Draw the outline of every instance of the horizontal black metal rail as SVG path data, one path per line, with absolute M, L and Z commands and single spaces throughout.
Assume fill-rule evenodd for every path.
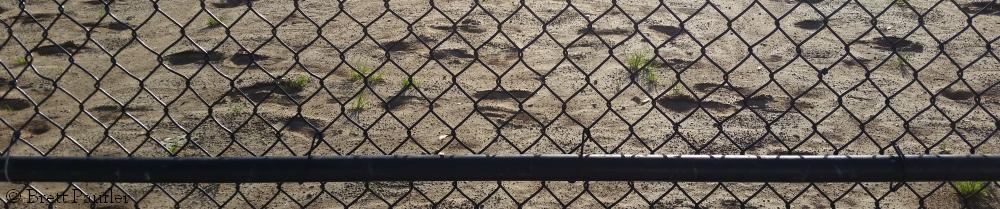
M 345 156 L 297 157 L 200 158 L 108 158 L 58 157 L 5 157 L 2 162 L 3 174 L 6 181 L 21 182 L 268 182 L 367 181 L 573 181 L 690 181 L 713 182 L 855 182 L 1000 180 L 1000 155 L 946 155 L 878 156 L 817 155 L 811 156 L 682 155 L 522 155 L 500 156 L 471 155 L 467 156 L 427 156 Z

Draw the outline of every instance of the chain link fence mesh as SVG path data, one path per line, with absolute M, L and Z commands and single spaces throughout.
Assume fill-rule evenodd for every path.
M 4 156 L 175 157 L 367 155 L 566 154 L 739 154 L 743 155 L 904 154 L 997 154 L 1000 101 L 1000 60 L 995 51 L 1000 30 L 1000 4 L 994 1 L 853 0 L 625 1 L 447 1 L 401 0 L 389 1 L 151 0 L 10 0 L 0 3 L 3 42 L 0 46 L 0 134 Z M 393 182 L 230 184 L 97 183 L 20 183 L 0 183 L 9 195 L 1 199 L 7 208 L 300 208 L 361 207 L 448 208 L 996 208 L 995 182 L 810 183 L 569 182 Z M 61 194 L 82 198 L 76 203 L 35 197 Z

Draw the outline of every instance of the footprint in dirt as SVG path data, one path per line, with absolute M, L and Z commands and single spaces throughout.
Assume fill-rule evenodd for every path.
M 294 82 L 289 80 L 282 79 L 278 81 L 265 81 L 257 82 L 249 86 L 239 88 L 240 91 L 232 90 L 227 94 L 232 97 L 240 97 L 244 94 L 252 101 L 257 103 L 262 102 L 266 99 L 279 99 L 278 101 L 291 101 L 289 100 L 281 100 L 282 98 L 291 97 L 291 99 L 299 99 L 302 97 L 297 94 L 301 92 L 305 89 L 294 84 Z
M 959 90 L 945 89 L 940 92 L 940 96 L 941 95 L 946 98 L 953 100 L 967 100 L 972 98 L 976 95 L 974 93 L 966 90 Z
M 901 52 L 914 52 L 918 53 L 923 52 L 924 48 L 923 44 L 918 43 L 901 38 L 892 36 L 882 37 L 876 38 L 870 41 L 865 41 L 869 44 L 872 44 L 874 48 L 891 51 L 894 49 Z
M 43 56 L 56 55 L 62 55 L 68 52 L 73 53 L 81 49 L 87 49 L 87 47 L 83 47 L 78 45 L 71 41 L 67 41 L 57 45 L 48 45 L 39 47 L 31 51 Z
M 709 92 L 715 89 L 724 90 L 736 91 L 740 93 L 747 93 L 751 90 L 743 87 L 732 87 L 714 83 L 698 83 L 693 85 L 693 88 L 698 91 L 703 92 Z
M 287 125 L 286 129 L 294 132 L 298 132 L 310 137 L 315 136 L 325 127 L 326 123 L 322 120 L 309 117 L 294 116 L 292 117 L 286 117 L 282 119 Z
M 130 30 L 131 28 L 132 27 L 128 24 L 119 22 L 112 22 L 114 23 L 110 23 L 103 27 L 117 31 Z
M 767 154 L 772 155 L 816 155 L 817 153 L 809 151 L 796 150 L 792 151 L 784 150 L 774 150 L 770 152 Z
M 238 65 L 244 66 L 253 64 L 256 61 L 262 61 L 270 59 L 271 58 L 269 56 L 249 53 L 238 53 L 231 56 L 229 60 L 235 64 Z
M 143 112 L 152 110 L 154 109 L 144 106 L 127 106 L 123 108 L 117 105 L 103 105 L 89 109 L 92 111 L 95 111 L 98 118 L 106 121 L 110 121 L 119 116 L 122 115 L 122 112 L 128 112 L 132 113 L 137 112 Z M 127 117 L 126 115 L 122 117 Z
M 89 28 L 100 27 L 105 28 L 116 31 L 120 31 L 127 30 L 131 29 L 131 26 L 125 23 L 118 22 L 114 22 L 103 25 L 96 22 L 90 22 L 80 24 Z
M 51 124 L 43 120 L 39 120 L 37 119 L 29 122 L 18 127 L 23 127 L 25 128 L 21 130 L 25 130 L 32 134 L 37 135 L 43 134 L 49 132 L 51 129 Z
M 483 91 L 477 91 L 473 96 L 479 99 L 488 100 L 500 100 L 513 98 L 514 99 L 523 100 L 531 97 L 534 93 L 529 91 L 519 90 L 501 91 L 489 90 Z
M 459 31 L 471 33 L 482 33 L 487 31 L 481 27 L 481 23 L 477 20 L 469 19 L 465 19 L 456 26 L 449 26 L 451 25 L 443 26 L 431 26 L 431 28 L 439 30 L 447 31 L 451 31 L 457 28 Z
M 16 98 L 12 98 L 14 99 L 0 99 L 0 110 L 17 111 L 23 110 L 28 108 L 32 106 L 30 102 L 28 100 Z
M 846 66 L 855 67 L 859 67 L 863 65 L 867 66 L 872 60 L 863 58 L 858 58 L 858 60 L 856 60 L 850 57 L 844 58 L 844 61 L 843 61 Z
M 462 21 L 460 27 L 459 25 L 459 29 L 465 32 L 474 33 L 482 33 L 486 31 L 486 30 L 481 27 L 481 25 L 480 21 L 471 19 L 466 19 Z
M 425 34 L 421 34 L 416 36 L 417 40 L 428 44 L 431 45 L 432 45 L 438 41 L 438 39 L 432 36 L 430 36 Z
M 825 0 L 773 0 L 771 1 L 786 3 L 791 4 L 795 4 L 801 2 L 801 3 L 810 4 L 815 4 L 823 2 Z
M 973 2 L 963 5 L 962 6 L 962 10 L 970 14 L 977 14 L 996 15 L 1000 15 L 1000 4 L 991 2 Z
M 384 50 L 388 52 L 403 51 L 407 51 L 411 49 L 413 45 L 412 43 L 403 40 L 399 40 L 397 41 L 392 41 L 382 44 Z
M 92 110 L 102 112 L 122 112 L 122 110 L 127 111 L 147 111 L 152 110 L 151 108 L 144 106 L 127 106 L 123 108 L 117 105 L 103 105 L 96 107 L 90 109 Z
M 674 58 L 670 58 L 672 59 L 667 59 L 665 65 L 659 65 L 662 66 L 668 66 L 673 68 L 679 70 L 685 69 L 690 67 L 695 63 L 692 61 L 685 60 Z M 660 64 L 662 63 L 658 63 L 656 64 Z
M 411 96 L 399 95 L 397 96 L 392 97 L 384 104 L 383 108 L 390 111 L 394 110 L 403 105 L 409 103 L 410 100 L 412 100 L 420 98 L 421 97 Z
M 779 62 L 784 61 L 785 58 L 783 56 L 776 54 L 772 54 L 774 55 L 770 55 L 764 60 L 767 62 Z
M 31 16 L 25 15 L 21 15 L 12 17 L 10 18 L 14 21 L 20 22 L 20 24 L 28 24 L 37 23 L 38 21 L 42 21 L 53 18 L 56 15 L 53 13 L 37 13 L 35 14 L 31 14 Z
M 669 36 L 676 36 L 684 33 L 687 31 L 684 29 L 673 26 L 659 25 L 651 25 L 653 26 L 649 26 L 649 28 L 657 32 L 665 34 Z
M 687 112 L 699 107 L 699 106 L 709 110 L 718 111 L 724 111 L 732 108 L 732 105 L 714 101 L 698 101 L 693 97 L 689 95 L 669 95 L 662 98 L 657 101 L 661 106 L 669 110 L 676 112 Z
M 582 28 L 577 31 L 577 33 L 582 35 L 586 34 L 603 35 L 627 35 L 631 33 L 632 33 L 632 31 L 628 29 L 623 28 L 605 29 L 604 29 Z
M 774 97 L 770 95 L 758 95 L 740 101 L 738 102 L 742 105 L 748 107 L 752 109 L 766 109 L 771 102 L 774 102 Z
M 431 58 L 436 59 L 443 59 L 451 57 L 464 58 L 469 59 L 477 57 L 473 54 L 469 54 L 466 50 L 462 49 L 445 49 L 443 50 L 437 50 L 431 53 Z
M 504 127 L 519 128 L 524 127 L 525 123 L 532 121 L 531 117 L 522 111 L 506 109 L 501 107 L 493 106 L 487 106 L 479 106 L 476 108 L 482 116 L 492 120 L 499 125 L 506 126 Z
M 250 0 L 216 0 L 210 4 L 213 6 L 219 8 L 231 8 L 241 6 L 246 4 L 252 0 Z M 253 1 L 257 1 L 255 0 L 253 0 Z
M 403 95 L 415 88 L 411 86 L 407 86 L 399 90 L 400 93 L 390 98 L 383 104 L 383 108 L 388 111 L 392 111 L 404 105 L 412 103 L 415 101 L 421 102 L 425 102 L 429 105 L 433 105 L 433 107 L 438 107 L 438 104 L 430 104 L 429 99 L 419 96 L 415 96 Z
M 213 51 L 209 52 L 205 52 L 193 50 L 187 50 L 185 51 L 179 52 L 165 56 L 166 60 L 173 65 L 180 65 L 197 63 L 214 62 L 222 60 L 224 57 L 223 53 Z
M 103 5 L 106 3 L 110 4 L 115 2 L 115 0 L 89 0 L 87 1 L 83 1 L 82 3 L 90 5 Z
M 795 27 L 808 30 L 817 30 L 823 27 L 825 24 L 823 20 L 805 20 L 794 23 Z

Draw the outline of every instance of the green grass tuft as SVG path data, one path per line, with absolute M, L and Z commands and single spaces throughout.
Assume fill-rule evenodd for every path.
M 953 184 L 956 188 L 959 194 L 963 198 L 969 198 L 976 197 L 983 194 L 983 192 L 986 186 L 986 182 L 978 181 L 959 181 L 957 182 L 953 182 Z
M 243 102 L 239 102 L 235 104 L 236 105 L 230 108 L 231 112 L 237 114 L 241 115 L 245 113 L 247 108 L 245 104 Z
M 353 99 L 350 102 L 349 110 L 355 110 L 355 111 L 359 110 L 363 110 L 367 108 L 367 96 L 368 95 L 363 92 Z
M 682 86 L 678 84 L 671 88 L 671 89 L 667 94 L 668 97 L 678 97 L 684 95 L 685 95 L 683 87 L 680 87 Z
M 171 155 L 177 154 L 180 150 L 184 144 L 182 139 L 176 138 L 172 138 L 168 137 L 163 140 L 162 144 L 168 151 Z
M 373 73 L 374 69 L 363 65 L 357 67 L 357 71 L 352 73 L 350 80 L 353 82 L 359 81 L 363 81 L 367 80 L 368 83 L 375 83 L 380 82 L 384 79 L 382 78 L 384 74 L 383 71 L 378 71 L 380 72 Z
M 419 84 L 419 82 L 410 78 L 404 78 L 401 80 L 400 89 L 406 90 L 408 89 L 417 87 Z
M 22 56 L 15 58 L 14 63 L 17 66 L 23 65 L 27 64 L 27 60 L 25 56 Z
M 911 59 L 913 55 L 912 53 L 906 53 L 900 52 L 896 58 L 890 63 L 890 67 L 894 68 L 899 71 L 902 76 L 906 76 L 910 73 L 910 69 L 909 65 L 907 65 L 906 61 L 911 60 L 913 59 Z
M 300 74 L 289 80 L 290 87 L 298 89 L 304 89 L 310 82 L 311 84 L 311 79 L 308 75 Z
M 626 56 L 626 63 L 629 69 L 628 69 L 633 75 L 637 75 L 644 83 L 649 84 L 656 84 L 658 80 L 657 79 L 657 74 L 656 69 L 658 67 L 647 54 L 643 54 L 630 54 Z
M 655 84 L 658 82 L 657 78 L 657 74 L 654 68 L 642 71 L 642 77 L 643 81 L 648 84 Z
M 208 17 L 208 18 L 206 21 L 206 25 L 208 28 L 212 28 L 222 26 L 221 17 L 218 19 L 210 17 Z

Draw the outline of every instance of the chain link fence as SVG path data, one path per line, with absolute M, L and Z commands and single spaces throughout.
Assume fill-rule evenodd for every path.
M 4 157 L 177 159 L 233 157 L 460 155 L 613 154 L 638 155 L 959 155 L 1000 153 L 996 137 L 1000 107 L 1000 60 L 994 50 L 1000 45 L 1000 2 L 979 0 L 747 0 L 728 1 L 650 0 L 572 1 L 415 0 L 372 1 L 270 0 L 8 0 L 0 2 L 0 22 L 3 26 L 0 55 L 0 134 Z M 6 166 L 3 198 L 5 208 L 429 208 L 1000 208 L 993 181 L 887 182 L 730 182 L 725 178 L 704 182 L 639 181 L 414 181 L 242 183 L 212 183 L 12 182 Z

